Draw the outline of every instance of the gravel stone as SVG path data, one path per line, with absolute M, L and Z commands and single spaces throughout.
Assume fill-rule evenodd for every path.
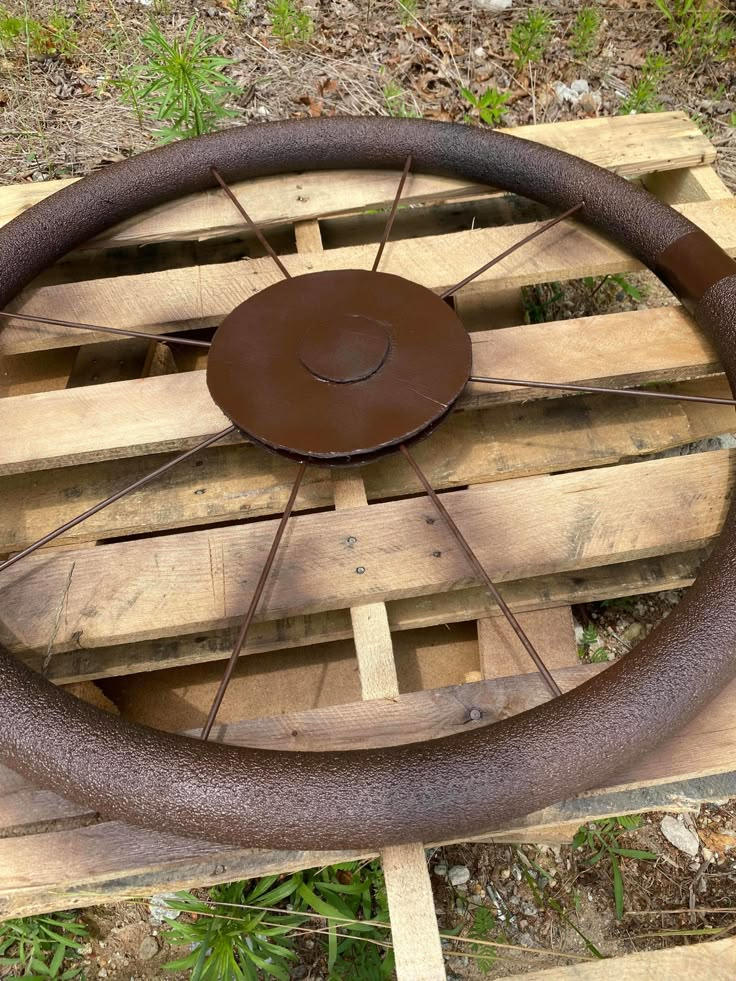
M 670 815 L 666 815 L 661 821 L 660 828 L 665 838 L 677 849 L 683 853 L 692 857 L 698 854 L 700 847 L 700 843 L 699 838 L 682 823 Z

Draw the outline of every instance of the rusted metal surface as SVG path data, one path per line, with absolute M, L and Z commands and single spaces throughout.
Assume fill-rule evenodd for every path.
M 691 313 L 709 288 L 733 273 L 734 263 L 729 255 L 701 230 L 697 229 L 675 241 L 659 255 L 654 270 L 657 275 L 680 300 Z
M 0 656 L 0 754 L 4 762 L 42 784 L 115 818 L 240 845 L 288 848 L 374 847 L 419 840 L 426 842 L 481 833 L 602 781 L 690 718 L 736 673 L 736 514 L 729 514 L 721 538 L 695 585 L 661 628 L 596 679 L 536 709 L 488 727 L 429 742 L 368 751 L 300 753 L 239 749 L 154 732 L 108 715 L 51 686 L 6 653 Z M 5 302 L 39 271 L 71 247 L 137 211 L 177 195 L 211 186 L 214 164 L 226 180 L 309 167 L 401 167 L 412 153 L 416 170 L 451 174 L 525 194 L 561 210 L 571 208 L 586 194 L 579 217 L 614 237 L 654 269 L 667 248 L 671 283 L 684 284 L 698 320 L 716 346 L 732 387 L 736 382 L 736 263 L 722 262 L 717 284 L 688 274 L 700 241 L 689 236 L 696 228 L 675 211 L 615 175 L 546 147 L 479 129 L 407 120 L 329 119 L 240 129 L 150 152 L 80 182 L 12 221 L 0 235 L 0 303 Z M 381 375 L 383 368 L 363 381 L 323 385 L 339 390 L 356 388 Z M 299 334 L 291 362 L 309 374 L 297 355 L 305 339 Z M 599 735 L 591 751 L 590 731 Z
M 0 318 L 33 323 L 41 323 L 54 326 L 68 327 L 92 332 L 112 334 L 127 337 L 143 338 L 150 341 L 156 341 L 206 349 L 210 348 L 210 342 L 164 334 L 154 334 L 133 329 L 126 329 L 97 325 L 13 312 L 0 311 Z M 0 331 L 3 327 L 0 323 Z
M 736 400 L 732 399 L 714 397 L 676 394 L 632 388 L 617 388 L 532 380 L 511 379 L 507 378 L 471 375 L 469 381 L 476 383 L 493 384 L 491 385 L 544 389 L 565 392 L 577 392 L 599 394 L 608 394 L 669 400 L 674 401 L 736 406 Z
M 447 415 L 466 385 L 471 369 L 471 340 L 454 311 L 432 291 L 395 275 L 359 270 L 312 273 L 282 281 L 250 297 L 222 322 L 215 335 L 208 359 L 207 380 L 211 396 L 227 417 L 254 442 L 294 459 L 332 465 L 366 462 L 402 443 L 422 437 Z

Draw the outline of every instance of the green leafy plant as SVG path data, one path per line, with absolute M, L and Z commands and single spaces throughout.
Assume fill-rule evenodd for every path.
M 473 911 L 473 922 L 467 933 L 467 937 L 472 939 L 485 940 L 497 929 L 497 923 L 491 911 L 486 906 L 476 906 Z M 496 949 L 483 944 L 470 944 L 468 948 L 469 953 L 475 956 L 475 967 L 484 974 L 488 974 L 493 968 L 496 958 Z
M 6 10 L 0 8 L 0 45 L 10 48 L 19 43 L 27 46 L 30 52 L 38 57 L 47 57 L 57 55 L 67 58 L 73 55 L 77 47 L 78 35 L 72 19 L 55 9 L 45 24 L 33 18 L 12 15 Z
M 509 93 L 505 93 L 494 87 L 489 87 L 480 96 L 476 96 L 469 88 L 464 87 L 460 90 L 463 97 L 477 112 L 480 119 L 489 126 L 494 126 L 502 122 L 506 112 L 505 106 L 509 98 Z
M 310 14 L 302 9 L 297 0 L 272 0 L 267 9 L 271 19 L 271 32 L 286 48 L 295 44 L 303 44 L 309 41 L 314 31 L 314 23 Z
M 189 915 L 169 920 L 169 927 L 161 933 L 172 945 L 185 945 L 192 948 L 188 955 L 164 966 L 170 971 L 191 971 L 191 981 L 220 981 L 225 978 L 258 981 L 260 971 L 278 981 L 289 981 L 289 963 L 297 959 L 289 938 L 293 928 L 304 922 L 304 917 L 286 913 L 273 914 L 263 907 L 272 907 L 293 895 L 298 884 L 298 876 L 293 876 L 279 883 L 275 875 L 254 882 L 237 882 L 210 890 L 211 901 L 207 902 L 185 892 L 168 901 L 169 908 Z
M 387 111 L 390 116 L 404 118 L 417 118 L 420 114 L 416 108 L 410 105 L 405 92 L 396 82 L 388 82 L 383 87 L 382 91 Z
M 606 648 L 599 645 L 599 637 L 597 628 L 592 624 L 588 624 L 583 630 L 580 644 L 578 645 L 577 652 L 579 658 L 585 660 L 590 663 L 601 663 L 608 660 L 608 652 Z
M 0 973 L 5 976 L 7 968 L 13 976 L 21 976 L 27 981 L 38 979 L 55 979 L 59 981 L 71 981 L 82 973 L 82 966 L 73 962 L 79 959 L 83 943 L 88 934 L 87 928 L 70 913 L 56 913 L 48 915 L 6 921 L 0 925 Z
M 620 836 L 628 831 L 635 830 L 641 826 L 642 820 L 639 815 L 607 818 L 580 827 L 573 840 L 573 848 L 587 852 L 582 859 L 588 867 L 593 867 L 602 860 L 607 859 L 611 869 L 617 919 L 622 919 L 624 911 L 624 883 L 619 858 L 626 857 L 644 861 L 654 861 L 658 856 L 648 851 L 622 847 L 619 843 Z
M 324 949 L 330 980 L 358 978 L 379 981 L 392 977 L 394 961 L 387 936 L 388 906 L 381 865 L 376 862 L 368 865 L 349 863 L 296 874 L 280 881 L 278 875 L 212 888 L 209 901 L 182 892 L 167 905 L 187 915 L 171 921 L 164 935 L 171 944 L 189 946 L 188 955 L 166 965 L 167 970 L 191 971 L 191 981 L 220 981 L 225 978 L 240 981 L 255 981 L 263 975 L 282 981 L 288 981 L 291 965 L 296 959 L 292 936 L 309 931 Z
M 515 56 L 515 64 L 518 71 L 530 64 L 538 62 L 543 58 L 551 37 L 553 22 L 551 14 L 543 8 L 538 7 L 528 10 L 525 16 L 515 24 L 511 31 L 509 41 L 511 49 Z
M 199 135 L 215 130 L 218 123 L 238 114 L 225 106 L 225 101 L 240 91 L 223 73 L 223 68 L 233 64 L 232 60 L 211 53 L 222 36 L 208 36 L 200 29 L 194 30 L 195 17 L 191 17 L 183 37 L 169 41 L 155 24 L 151 24 L 148 32 L 140 41 L 150 53 L 149 63 L 136 69 L 123 88 L 140 115 L 144 109 L 153 112 L 157 121 L 168 124 L 156 131 L 162 142 Z
M 412 24 L 417 19 L 418 11 L 418 0 L 397 0 L 397 4 L 401 23 L 405 26 Z
M 327 952 L 329 978 L 334 979 L 364 978 L 379 981 L 392 977 L 394 968 L 393 951 L 385 946 L 387 941 L 386 928 L 389 922 L 388 903 L 383 874 L 379 861 L 368 864 L 347 863 L 306 874 L 297 891 L 300 901 L 299 909 L 313 911 L 327 918 L 328 930 Z
M 577 13 L 573 23 L 571 36 L 569 44 L 570 48 L 577 57 L 584 57 L 590 55 L 596 47 L 601 24 L 601 15 L 596 6 L 583 6 Z
M 551 310 L 564 297 L 564 290 L 561 283 L 556 282 L 545 284 L 539 284 L 529 287 L 522 288 L 522 299 L 526 324 L 549 322 Z
M 632 86 L 629 94 L 622 103 L 619 112 L 620 114 L 643 113 L 660 111 L 663 107 L 657 95 L 659 84 L 667 73 L 669 67 L 666 57 L 660 54 L 650 54 L 646 57 L 644 65 L 637 79 Z
M 736 38 L 736 29 L 727 23 L 723 8 L 706 0 L 654 0 L 655 4 L 666 20 L 680 55 L 685 64 L 695 61 L 704 62 L 709 60 L 722 61 L 728 58 Z

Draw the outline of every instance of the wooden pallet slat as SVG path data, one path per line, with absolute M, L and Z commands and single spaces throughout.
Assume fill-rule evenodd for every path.
M 280 273 L 268 257 L 244 260 L 114 278 L 29 288 L 8 305 L 8 310 L 54 318 L 64 308 L 69 320 L 155 332 L 216 326 L 227 313 L 254 293 L 280 280 Z M 465 288 L 465 292 L 487 289 L 494 284 L 505 289 L 543 282 L 641 270 L 641 262 L 584 225 L 568 221 L 561 223 L 512 257 L 488 270 Z M 521 238 L 529 226 L 490 227 L 389 243 L 382 270 L 408 278 L 439 292 L 452 285 Z M 81 343 L 78 330 L 10 321 L 0 330 L 0 356 Z M 736 202 L 732 199 L 721 201 L 703 201 L 677 206 L 682 213 L 719 242 L 726 251 L 736 252 Z M 327 270 L 371 268 L 375 245 L 360 245 L 285 257 L 291 275 Z M 88 340 L 105 344 L 114 335 L 90 334 Z
M 0 474 L 10 474 L 188 448 L 209 435 L 227 427 L 228 421 L 210 397 L 203 370 L 0 400 L 0 430 L 14 433 L 17 439 L 0 447 Z M 480 332 L 472 336 L 474 372 L 497 377 L 621 386 L 687 379 L 716 373 L 721 369 L 713 350 L 678 306 Z M 548 390 L 475 384 L 469 385 L 457 404 L 464 408 L 553 397 Z
M 417 459 L 437 489 L 585 467 L 608 465 L 630 458 L 651 454 L 727 432 L 734 417 L 729 405 L 631 399 L 624 402 L 617 396 L 583 396 L 572 399 L 556 399 L 553 412 L 547 400 L 498 405 L 470 413 L 458 413 L 414 450 Z M 207 451 L 173 469 L 163 481 L 156 481 L 82 523 L 60 540 L 65 544 L 106 539 L 274 514 L 286 506 L 293 470 L 290 464 L 247 445 L 224 445 Z M 0 554 L 15 552 L 173 458 L 173 456 L 141 457 L 35 472 L 31 480 L 23 473 L 0 478 Z M 402 461 L 388 459 L 366 468 L 363 475 L 369 500 L 385 499 L 415 492 L 415 481 Z M 305 476 L 297 503 L 297 510 L 328 507 L 331 502 L 331 482 L 325 470 L 310 469 Z M 728 398 L 731 390 L 721 376 L 664 387 L 667 392 Z
M 243 615 L 273 535 L 272 521 L 238 527 L 210 529 L 93 548 L 32 555 L 6 572 L 0 585 L 0 599 L 5 609 L 0 638 L 10 649 L 67 650 L 83 645 L 115 644 L 225 626 Z M 598 565 L 696 547 L 717 535 L 722 523 L 736 451 L 718 452 L 594 470 L 481 485 L 452 494 L 446 503 L 492 577 L 498 581 Z M 296 516 L 287 528 L 279 573 L 262 601 L 258 617 L 270 619 L 458 588 L 472 581 L 459 548 L 422 498 L 333 513 Z M 626 524 L 621 525 L 618 507 L 621 500 L 629 501 Z

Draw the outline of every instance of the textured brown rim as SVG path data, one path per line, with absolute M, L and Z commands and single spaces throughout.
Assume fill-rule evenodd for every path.
M 0 759 L 36 781 L 109 816 L 148 826 L 240 845 L 285 848 L 372 848 L 400 842 L 441 840 L 477 834 L 598 783 L 684 723 L 736 673 L 736 515 L 731 511 L 720 539 L 692 589 L 662 627 L 607 672 L 560 698 L 498 724 L 423 743 L 365 751 L 302 753 L 241 749 L 159 733 L 104 714 L 56 688 L 7 654 L 0 655 Z M 213 166 L 229 181 L 275 173 L 319 168 L 370 167 L 401 169 L 410 153 L 415 171 L 456 176 L 518 192 L 562 210 L 586 200 L 579 217 L 620 242 L 684 294 L 718 350 L 732 387 L 736 387 L 736 265 L 707 240 L 720 258 L 710 271 L 692 260 L 703 239 L 689 220 L 623 179 L 569 155 L 521 139 L 467 127 L 413 120 L 333 119 L 252 126 L 154 150 L 74 184 L 11 222 L 0 234 L 0 306 L 46 266 L 78 244 L 134 213 L 180 195 L 214 186 Z

